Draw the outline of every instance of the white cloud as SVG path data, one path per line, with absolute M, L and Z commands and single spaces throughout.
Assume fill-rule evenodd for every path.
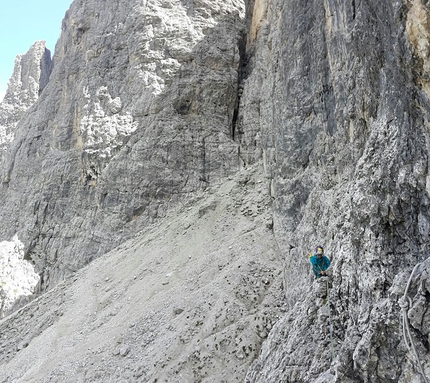
M 2 101 L 5 95 L 5 92 L 0 92 L 0 103 Z

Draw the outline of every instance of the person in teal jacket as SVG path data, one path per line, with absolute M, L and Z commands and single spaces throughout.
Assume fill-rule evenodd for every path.
M 324 250 L 322 246 L 318 246 L 316 249 L 316 254 L 310 257 L 310 261 L 312 265 L 312 270 L 316 278 L 319 278 L 323 276 L 327 276 L 326 271 L 330 265 L 330 260 L 324 254 Z

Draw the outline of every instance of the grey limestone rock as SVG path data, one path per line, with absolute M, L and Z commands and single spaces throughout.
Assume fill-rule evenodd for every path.
M 40 288 L 44 290 L 145 227 L 159 217 L 164 215 L 169 204 L 238 170 L 238 145 L 232 138 L 232 124 L 236 100 L 243 22 L 244 4 L 240 1 L 191 2 L 181 1 L 136 1 L 127 2 L 75 1 L 67 12 L 62 25 L 62 33 L 56 47 L 53 69 L 49 81 L 35 106 L 20 121 L 14 141 L 10 145 L 2 165 L 0 202 L 3 207 L 0 217 L 1 233 L 6 241 L 16 234 L 25 245 L 25 257 L 32 260 L 41 276 Z
M 0 382 L 112 382 L 243 382 L 247 369 L 256 356 L 273 325 L 285 311 L 281 257 L 273 237 L 273 232 L 267 229 L 262 218 L 241 212 L 242 200 L 248 211 L 258 211 L 263 217 L 270 211 L 271 201 L 268 197 L 267 182 L 259 166 L 242 172 L 250 176 L 248 184 L 241 184 L 238 177 L 231 177 L 220 185 L 195 194 L 194 199 L 171 210 L 164 219 L 157 220 L 139 235 L 91 263 L 0 322 L 0 363 L 1 369 Z M 245 200 L 258 201 L 259 207 L 250 205 Z M 217 207 L 205 210 L 208 205 Z
M 338 1 L 332 0 L 288 0 L 210 1 L 160 0 L 107 2 L 92 0 L 75 0 L 65 16 L 50 78 L 36 103 L 21 118 L 1 164 L 0 233 L 7 242 L 15 235 L 24 245 L 24 256 L 41 276 L 40 292 L 52 289 L 2 322 L 3 333 L 18 334 L 27 325 L 26 314 L 33 324 L 19 341 L 13 336 L 1 344 L 7 379 L 105 381 L 108 375 L 119 381 L 219 382 L 228 381 L 265 382 L 395 383 L 417 382 L 430 375 L 428 264 L 430 228 L 429 197 L 429 4 L 423 0 Z M 48 328 L 68 332 L 60 346 L 61 362 L 44 370 L 23 371 L 42 342 L 58 340 Z M 331 261 L 330 281 L 313 281 L 307 254 L 315 245 L 323 245 Z M 407 317 L 422 371 L 401 330 Z M 409 299 L 401 299 L 415 264 L 420 264 L 410 283 Z M 104 334 L 106 350 L 90 343 Z M 68 359 L 68 347 L 73 349 L 74 360 Z M 47 306 L 37 314 L 37 302 Z M 69 325 L 73 316 L 81 325 Z M 283 256 L 282 266 L 274 254 Z
M 247 382 L 406 382 L 422 380 L 420 372 L 409 363 L 400 329 L 401 311 L 390 291 L 395 280 L 429 256 L 428 133 L 428 98 L 424 81 L 427 65 L 421 54 L 428 43 L 427 30 L 422 26 L 429 13 L 426 2 L 380 1 L 376 2 L 268 1 L 267 11 L 256 39 L 248 47 L 254 52 L 243 87 L 241 103 L 241 145 L 247 146 L 246 159 L 262 158 L 273 179 L 272 188 L 275 199 L 274 224 L 277 240 L 285 255 L 286 298 L 292 311 L 276 325 L 262 351 L 261 355 L 248 372 Z M 306 253 L 322 243 L 332 261 L 332 285 L 329 295 L 335 360 L 331 360 L 328 332 L 321 329 L 322 307 L 311 281 Z M 428 332 L 423 330 L 418 342 L 425 372 L 429 377 L 430 357 L 427 342 Z
M 14 136 L 15 127 L 24 114 L 37 100 L 47 83 L 52 69 L 52 64 L 50 51 L 46 48 L 44 41 L 38 41 L 31 46 L 27 53 L 16 57 L 13 74 L 9 80 L 7 90 L 3 100 L 0 104 L 0 159 L 2 159 Z

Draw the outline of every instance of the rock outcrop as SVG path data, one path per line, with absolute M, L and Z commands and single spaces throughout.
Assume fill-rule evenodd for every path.
M 4 153 L 13 139 L 15 127 L 24 114 L 37 100 L 47 83 L 52 69 L 52 64 L 50 51 L 46 47 L 44 41 L 39 41 L 32 45 L 27 53 L 16 57 L 14 69 L 13 73 L 8 83 L 7 91 L 0 105 L 0 161 L 3 157 Z
M 258 354 L 263 340 L 285 310 L 281 257 L 273 237 L 267 179 L 259 169 L 248 169 L 228 179 L 220 186 L 195 194 L 193 199 L 169 212 L 166 217 L 153 223 L 140 235 L 124 243 L 117 249 L 99 258 L 0 323 L 0 363 L 1 367 L 0 382 L 129 382 L 242 382 L 250 363 Z
M 0 318 L 14 306 L 21 305 L 31 299 L 40 277 L 35 272 L 30 262 L 24 259 L 24 245 L 15 237 L 10 241 L 4 241 L 0 242 Z
M 0 202 L 3 207 L 0 222 L 3 239 L 10 240 L 15 234 L 25 245 L 25 259 L 31 259 L 41 277 L 40 289 L 44 290 L 123 241 L 166 213 L 167 205 L 239 169 L 238 146 L 232 139 L 232 123 L 237 99 L 238 69 L 241 58 L 244 6 L 241 1 L 214 1 L 194 2 L 153 0 L 144 2 L 135 0 L 120 4 L 97 1 L 74 1 L 62 23 L 62 33 L 56 47 L 53 69 L 48 83 L 37 104 L 20 122 L 18 131 L 3 164 Z
M 409 2 L 385 1 L 375 3 L 318 1 L 302 2 L 294 1 L 284 2 L 272 1 L 252 48 L 256 53 L 242 95 L 243 140 L 252 156 L 254 147 L 248 144 L 259 139 L 267 167 L 273 175 L 275 233 L 285 255 L 286 295 L 292 311 L 279 322 L 247 376 L 248 382 L 408 382 L 421 379 L 419 369 L 413 368 L 413 355 L 404 346 L 401 333 L 401 308 L 398 303 L 399 295 L 395 280 L 406 284 L 405 275 L 429 255 L 428 117 L 429 103 L 422 81 L 423 61 L 417 58 L 411 34 L 413 19 Z M 324 245 L 332 261 L 333 274 L 328 297 L 323 302 L 318 298 L 317 287 L 310 282 L 306 253 L 318 244 Z M 427 329 L 421 327 L 413 332 L 426 374 L 430 371 Z M 331 344 L 336 359 L 331 362 Z M 331 343 L 329 328 L 331 322 L 333 339 Z M 422 3 L 422 10 L 429 12 L 428 6 Z
M 50 79 L 35 106 L 20 120 L 2 166 L 0 229 L 4 240 L 14 237 L 25 245 L 24 259 L 31 260 L 41 277 L 40 292 L 54 288 L 1 323 L 3 332 L 20 334 L 26 315 L 32 328 L 17 346 L 16 337 L 2 343 L 6 381 L 92 380 L 106 381 L 106 370 L 115 381 L 230 382 L 402 383 L 424 381 L 430 376 L 428 260 L 430 241 L 428 52 L 430 7 L 425 0 L 342 1 L 292 0 L 207 1 L 157 0 L 110 3 L 93 0 L 75 0 L 65 17 Z M 323 245 L 332 263 L 329 280 L 312 281 L 307 254 L 317 245 Z M 187 262 L 184 244 L 174 246 L 181 233 L 192 248 L 200 236 L 206 240 L 195 250 L 210 266 L 204 266 L 193 257 Z M 34 356 L 39 343 L 59 344 L 60 363 Z M 113 328 L 123 322 L 117 346 L 109 336 L 100 348 L 90 347 L 101 334 L 115 336 Z M 249 220 L 239 219 L 232 199 L 238 195 Z M 173 211 L 180 215 L 171 230 L 160 230 Z M 215 200 L 200 194 L 218 184 L 221 192 Z M 237 176 L 239 185 L 247 185 L 248 201 L 230 182 Z M 266 312 L 271 321 L 261 332 L 260 313 Z M 282 266 L 285 309 L 279 302 Z M 271 282 L 272 291 L 263 290 L 260 277 Z M 200 213 L 182 216 L 181 205 Z M 250 291 L 259 303 L 251 306 L 247 295 Z M 186 265 L 188 276 L 179 278 L 181 265 Z M 223 320 L 233 311 L 231 328 Z M 223 277 L 235 282 L 227 288 L 221 281 Z M 78 269 L 111 250 L 84 270 Z M 165 246 L 161 238 L 177 238 Z M 201 228 L 187 237 L 194 224 Z M 190 290 L 183 296 L 181 282 Z M 233 270 L 246 270 L 240 278 Z M 128 291 L 133 304 L 125 303 Z M 264 171 L 251 176 L 253 168 Z M 274 256 L 283 256 L 283 266 Z M 95 294 L 82 298 L 89 289 Z M 214 339 L 219 330 L 222 342 Z M 256 288 L 242 290 L 242 284 Z

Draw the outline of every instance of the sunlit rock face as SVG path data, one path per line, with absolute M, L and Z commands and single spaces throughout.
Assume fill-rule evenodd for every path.
M 32 264 L 28 261 L 24 259 L 24 245 L 16 236 L 10 241 L 4 241 L 0 242 L 0 318 L 18 301 L 25 301 L 25 298 L 32 296 L 40 277 L 34 270 Z
M 56 48 L 51 76 L 35 107 L 21 120 L 2 166 L 2 179 L 0 224 L 3 238 L 8 240 L 17 232 L 25 245 L 25 256 L 34 262 L 41 277 L 41 289 L 51 285 L 164 215 L 169 204 L 238 170 L 239 166 L 238 145 L 233 139 L 232 128 L 237 102 L 238 71 L 243 43 L 244 17 L 245 9 L 243 1 L 188 2 L 184 1 L 135 1 L 121 3 L 98 1 L 74 1 L 62 22 L 62 33 Z
M 9 80 L 6 93 L 3 99 L 0 103 L 0 160 L 3 156 L 5 151 L 9 146 L 14 136 L 15 127 L 24 114 L 37 100 L 47 83 L 52 69 L 52 64 L 50 51 L 46 48 L 44 41 L 38 41 L 31 46 L 27 53 L 16 56 L 13 74 Z
M 198 194 L 238 172 L 256 166 L 265 170 L 258 180 L 266 187 L 262 201 L 248 190 L 250 200 L 236 198 L 226 209 L 226 214 L 236 214 L 238 209 L 254 221 L 262 222 L 255 210 L 273 203 L 273 217 L 264 217 L 265 227 L 275 233 L 259 233 L 283 258 L 283 286 L 287 311 L 260 337 L 267 338 L 260 350 L 257 341 L 244 358 L 258 355 L 246 373 L 239 360 L 232 364 L 236 379 L 250 383 L 309 382 L 374 383 L 420 381 L 422 373 L 430 375 L 427 270 L 425 261 L 411 280 L 410 299 L 402 299 L 413 267 L 427 258 L 430 249 L 429 176 L 428 21 L 429 7 L 426 1 L 301 1 L 297 0 L 213 1 L 132 1 L 131 2 L 75 1 L 65 16 L 50 78 L 34 107 L 21 119 L 2 163 L 0 233 L 8 241 L 17 233 L 24 246 L 24 258 L 32 261 L 41 278 L 39 287 L 43 291 L 129 238 L 139 237 L 151 224 L 158 225 L 173 206 L 192 206 Z M 321 244 L 332 262 L 329 281 L 313 281 L 307 254 Z M 218 233 L 211 246 L 226 239 L 228 217 L 220 224 L 215 213 L 210 233 Z M 132 366 L 116 361 L 129 376 L 153 376 L 149 366 Z M 416 354 L 402 336 L 403 316 L 410 323 Z M 238 244 L 248 232 L 256 233 L 252 223 L 239 221 Z M 197 364 L 214 356 L 202 353 L 198 336 L 189 348 L 198 352 Z M 219 382 L 226 377 L 212 372 L 196 379 Z M 260 268 L 269 275 L 280 267 L 271 256 L 264 259 L 273 269 Z M 163 252 L 175 261 L 178 246 L 174 243 Z M 252 189 L 256 182 L 248 175 L 237 182 Z M 11 374 L 18 374 L 15 366 L 28 365 L 16 358 L 10 365 Z M 173 351 L 164 366 L 176 367 Z M 140 334 L 127 332 L 130 342 L 138 341 Z M 217 205 L 202 206 L 201 217 Z M 203 327 L 208 335 L 214 314 Z M 11 319 L 11 328 L 22 328 L 18 320 Z M 189 229 L 179 226 L 173 235 L 179 235 Z M 145 314 L 153 320 L 158 312 L 166 312 L 155 310 Z M 61 301 L 61 287 L 51 294 Z M 146 333 L 141 316 L 137 328 Z M 129 355 L 127 346 L 116 355 Z M 224 256 L 234 249 L 222 246 Z M 105 372 L 87 371 L 92 377 Z M 152 250 L 150 237 L 144 243 Z M 62 373 L 54 369 L 52 379 Z M 236 345 L 245 346 L 239 336 Z M 134 250 L 126 255 L 134 260 Z M 200 252 L 210 251 L 202 244 Z

